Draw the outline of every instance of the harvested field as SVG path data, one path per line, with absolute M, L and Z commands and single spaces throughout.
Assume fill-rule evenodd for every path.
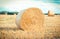
M 16 15 L 0 15 L 0 39 L 60 39 L 60 15 L 51 16 L 45 15 L 45 19 L 44 23 L 45 29 L 44 27 L 45 31 L 44 34 L 39 33 L 41 32 L 36 33 L 38 32 L 33 32 L 33 33 L 25 31 L 19 30 L 16 24 L 15 23 Z M 42 32 L 43 32 L 43 31 L 42 30 Z

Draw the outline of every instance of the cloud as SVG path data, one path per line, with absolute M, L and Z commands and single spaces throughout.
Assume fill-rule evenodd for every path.
M 49 9 L 50 10 L 51 10 L 55 12 L 55 13 L 59 13 L 60 11 L 60 5 L 59 4 L 51 3 L 51 1 L 49 0 L 41 0 L 43 1 L 40 0 L 36 1 L 38 0 L 32 1 L 22 1 L 17 0 L 13 1 L 8 1 L 10 2 L 3 6 L 7 9 L 9 9 L 6 11 L 18 11 L 19 12 L 21 10 L 26 9 L 32 7 L 37 7 L 42 9 L 44 13 L 47 13 Z

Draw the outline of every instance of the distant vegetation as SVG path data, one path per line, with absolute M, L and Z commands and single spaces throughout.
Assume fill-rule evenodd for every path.
M 54 14 L 56 15 L 60 15 L 60 14 L 56 13 Z M 46 15 L 48 15 L 48 13 L 43 13 Z
M 0 12 L 0 14 L 3 14 L 12 15 L 16 14 L 17 16 L 18 12 L 12 12 L 2 11 L 4 12 Z
M 16 14 L 16 15 L 20 12 L 11 12 L 3 11 L 1 12 L 0 13 L 1 14 L 13 15 Z M 56 13 L 54 14 L 56 15 L 60 15 L 60 14 Z M 46 15 L 48 15 L 48 13 L 43 13 Z

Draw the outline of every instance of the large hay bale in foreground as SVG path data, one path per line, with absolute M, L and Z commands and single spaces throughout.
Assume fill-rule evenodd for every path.
M 42 30 L 43 32 L 43 27 L 44 19 L 44 15 L 42 11 L 43 10 L 41 10 L 38 8 L 28 8 L 30 9 L 26 9 L 23 13 L 21 17 L 20 14 L 17 18 L 19 17 L 18 24 L 19 26 L 17 27 L 21 28 L 26 31 L 34 31 L 32 32 L 37 31 L 35 32 L 39 31 L 41 32 Z

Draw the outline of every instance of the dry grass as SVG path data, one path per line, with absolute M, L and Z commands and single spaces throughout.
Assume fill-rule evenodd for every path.
M 5 15 L 7 16 L 3 15 L 0 15 L 0 39 L 56 39 L 60 39 L 60 15 L 56 15 L 52 17 L 50 15 L 49 18 L 46 14 L 45 17 L 45 23 L 44 21 L 45 31 L 43 36 L 41 33 L 33 32 L 34 33 L 23 31 L 18 29 L 16 24 L 15 23 L 16 15 Z M 2 19 L 2 17 L 3 17 L 3 18 Z M 7 19 L 7 20 L 6 21 L 6 19 Z M 45 38 L 43 38 L 43 37 L 44 37 Z

